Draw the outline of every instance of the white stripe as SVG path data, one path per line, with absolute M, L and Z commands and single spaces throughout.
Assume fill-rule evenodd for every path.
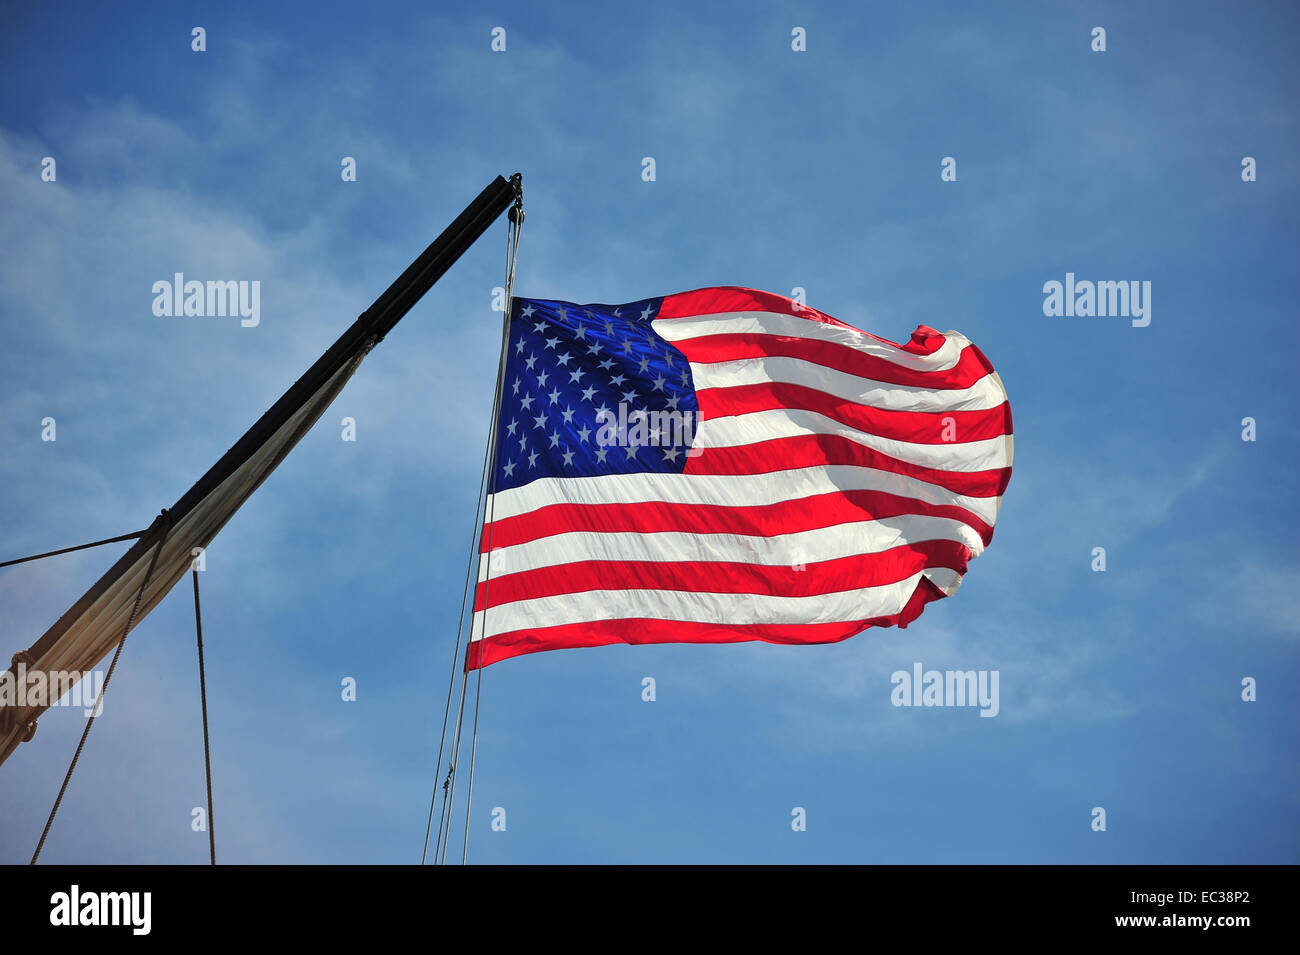
M 883 552 L 898 546 L 933 540 L 949 540 L 965 544 L 976 557 L 985 549 L 979 535 L 965 523 L 953 519 L 918 515 L 904 515 L 897 517 L 847 523 L 780 535 L 699 534 L 686 532 L 621 533 L 566 532 L 507 547 L 493 548 L 490 554 L 480 554 L 479 583 L 487 578 L 489 556 L 493 581 L 510 574 L 581 561 L 721 562 L 776 566 L 790 566 Z
M 955 330 L 945 333 L 945 343 L 936 352 L 926 356 L 909 353 L 893 343 L 887 342 L 854 328 L 835 325 L 779 313 L 746 311 L 715 314 L 691 318 L 657 319 L 651 323 L 655 332 L 666 340 L 677 342 L 710 335 L 735 334 L 767 334 L 788 337 L 797 337 L 839 344 L 913 370 L 929 372 L 946 371 L 956 366 L 963 350 L 971 342 Z
M 649 472 L 588 477 L 543 478 L 492 496 L 490 513 L 495 520 L 522 515 L 545 506 L 559 504 L 598 505 L 657 502 L 722 506 L 760 506 L 829 493 L 860 490 L 883 492 L 936 505 L 954 505 L 966 509 L 991 526 L 996 518 L 1000 497 L 974 497 L 962 495 L 906 475 L 851 465 L 818 466 L 754 475 L 703 475 Z
M 1001 405 L 1007 398 L 992 374 L 987 374 L 966 389 L 934 389 L 880 382 L 800 359 L 782 356 L 745 358 L 716 363 L 690 363 L 695 390 L 775 382 L 797 384 L 857 403 L 888 410 L 928 413 L 965 410 L 987 410 Z
M 836 434 L 905 462 L 946 471 L 973 472 L 1008 467 L 1008 444 L 1003 436 L 976 441 L 929 444 L 908 442 L 885 438 L 853 428 L 817 412 L 798 409 L 770 409 L 742 415 L 704 419 L 695 435 L 694 446 L 702 448 L 722 448 L 743 446 L 764 441 L 810 434 Z
M 960 586 L 960 575 L 948 568 L 931 568 L 898 582 L 874 587 L 801 597 L 655 590 L 601 590 L 521 600 L 487 610 L 487 636 L 536 627 L 548 627 L 597 621 L 639 618 L 733 625 L 758 624 L 812 624 L 851 621 L 896 614 L 903 609 L 924 573 L 949 595 Z M 471 641 L 484 636 L 484 611 L 474 614 Z

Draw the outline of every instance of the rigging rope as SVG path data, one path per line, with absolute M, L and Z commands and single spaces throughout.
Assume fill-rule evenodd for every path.
M 435 783 L 427 824 L 422 865 L 427 858 L 429 836 L 432 828 L 432 813 L 437 800 L 437 779 L 446 742 L 449 714 L 457 670 L 460 663 L 460 642 L 465 629 L 465 610 L 471 594 L 476 590 L 473 571 L 476 566 L 485 493 L 488 483 L 489 466 L 493 463 L 494 436 L 497 428 L 497 415 L 505 357 L 505 338 L 500 355 L 496 388 L 473 523 L 456 641 L 454 649 L 438 759 L 434 775 Z M 466 685 L 464 669 L 460 667 L 462 676 L 461 693 L 448 762 L 448 773 L 442 784 L 443 802 L 439 815 L 439 827 L 434 848 L 434 864 L 443 864 L 450 835 L 450 821 L 454 804 L 456 769 L 462 732 Z M 522 220 L 522 196 L 521 175 L 515 174 L 511 180 L 516 190 L 516 204 L 509 216 L 512 226 L 507 235 L 507 266 L 505 322 L 503 336 L 507 331 L 513 290 L 512 235 L 514 251 L 518 243 L 515 209 L 519 209 L 519 216 Z M 473 620 L 471 608 L 468 634 L 472 636 Z
M 137 539 L 143 536 L 148 531 L 145 530 L 102 540 L 60 549 L 45 553 L 0 562 L 0 568 L 90 548 L 112 543 Z
M 489 530 L 488 551 L 481 550 L 485 495 L 490 514 L 492 497 L 495 492 L 495 476 L 500 404 L 503 388 L 519 237 L 524 215 L 522 204 L 522 176 L 516 174 L 510 178 L 517 198 L 508 215 L 510 226 L 507 233 L 505 299 L 501 346 L 478 501 L 475 510 L 475 518 L 452 669 L 444 717 L 443 733 L 425 841 L 426 856 L 434 802 L 437 798 L 436 781 L 446 740 L 447 725 L 458 664 L 461 672 L 460 698 L 450 746 L 447 775 L 443 782 L 443 802 L 434 854 L 434 864 L 445 864 L 455 803 L 457 772 L 464 733 L 464 715 L 469 675 L 460 661 L 460 644 L 462 632 L 466 635 L 467 656 L 473 653 L 474 611 L 471 603 L 467 631 L 465 608 L 477 593 L 477 575 L 473 572 L 479 563 L 481 553 L 490 552 L 490 516 L 487 522 Z M 466 862 L 477 738 L 477 725 L 482 676 L 480 666 L 476 686 L 473 738 L 465 824 L 465 842 L 461 863 Z M 485 587 L 492 572 L 489 556 Z
M 442 822 L 440 819 L 440 853 L 437 864 L 445 864 L 446 854 L 450 839 L 450 826 L 453 812 L 457 777 L 454 769 L 459 763 L 459 755 L 462 736 L 465 698 L 466 698 L 467 676 L 462 667 L 460 701 L 458 705 L 458 717 L 454 732 L 452 753 L 449 760 L 450 768 L 449 776 L 450 786 L 445 789 L 444 807 L 446 811 L 446 832 L 442 832 Z M 472 638 L 473 621 L 471 617 L 469 634 Z
M 155 569 L 160 552 L 170 530 L 170 523 L 165 509 L 158 519 L 167 522 L 155 547 L 148 567 L 136 596 L 124 630 L 118 644 L 94 708 L 87 721 L 79 742 L 30 863 L 35 866 L 42 850 L 73 773 L 76 767 L 94 721 L 101 711 L 103 699 L 115 670 L 127 637 L 130 632 L 147 586 Z
M 486 486 L 489 461 L 490 448 L 485 447 L 485 451 L 477 501 L 474 513 L 466 577 L 462 592 L 462 601 L 455 645 L 452 657 L 451 671 L 438 757 L 435 767 L 434 784 L 421 863 L 426 864 L 428 852 L 428 844 L 431 832 L 433 811 L 437 801 L 437 781 L 445 748 L 451 701 L 453 695 L 457 666 L 460 656 L 461 635 L 464 625 L 466 602 L 466 592 L 469 586 L 480 528 L 479 515 L 482 511 L 484 490 Z M 443 783 L 443 809 L 440 813 L 440 823 L 434 856 L 436 864 L 442 839 L 443 819 L 446 811 L 449 785 L 455 764 L 449 761 L 448 774 Z
M 516 189 L 516 204 L 508 211 L 512 227 L 508 236 L 506 295 L 506 305 L 502 336 L 502 347 L 496 389 L 491 437 L 492 456 L 491 477 L 493 493 L 489 497 L 486 525 L 488 536 L 486 551 L 488 558 L 484 582 L 484 627 L 481 641 L 487 637 L 486 622 L 489 605 L 489 594 L 492 566 L 492 545 L 497 466 L 499 416 L 508 350 L 510 317 L 512 312 L 513 290 L 520 234 L 525 216 L 522 201 L 522 187 L 517 174 L 512 180 Z M 462 858 L 462 866 L 467 862 L 477 743 L 477 736 L 483 669 L 480 641 L 477 670 L 469 781 L 466 803 L 465 828 Z
M 214 833 L 211 766 L 210 761 L 209 732 L 206 698 L 206 688 L 204 662 L 198 572 L 197 568 L 192 568 L 200 683 L 205 766 L 207 797 L 207 825 L 210 847 L 210 864 L 215 866 L 215 838 Z

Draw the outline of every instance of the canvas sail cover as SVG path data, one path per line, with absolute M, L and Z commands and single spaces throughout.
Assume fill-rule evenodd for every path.
M 205 548 L 238 509 L 265 480 L 332 403 L 370 350 L 514 200 L 517 185 L 498 176 L 265 414 L 176 504 L 159 516 L 141 538 L 30 648 L 16 655 L 9 671 L 90 672 L 124 636 L 138 592 L 149 575 L 132 627 L 138 624 L 189 570 L 197 548 Z M 0 705 L 0 763 L 35 732 L 35 721 L 54 699 L 35 705 Z M 150 575 L 155 549 L 158 557 Z
M 25 653 L 26 671 L 88 672 L 114 648 L 122 635 L 160 539 L 163 545 L 137 611 L 135 623 L 148 614 L 190 569 L 194 548 L 205 548 L 250 495 L 260 485 L 327 408 L 362 361 L 359 354 L 331 376 L 324 385 L 243 462 L 184 513 L 178 508 L 155 521 L 146 534 L 71 608 Z M 0 759 L 7 756 L 46 706 L 7 708 L 13 714 L 0 729 Z

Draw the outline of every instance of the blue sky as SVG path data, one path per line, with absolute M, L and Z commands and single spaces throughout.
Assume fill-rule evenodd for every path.
M 993 540 L 954 598 L 931 604 L 917 623 L 819 647 L 665 645 L 562 651 L 508 660 L 484 671 L 470 859 L 477 862 L 1295 863 L 1300 860 L 1296 441 L 1297 15 L 1288 4 L 922 4 L 498 5 L 486 13 L 378 2 L 294 7 L 260 4 L 21 7 L 7 11 L 0 35 L 0 488 L 0 557 L 134 531 L 179 497 L 490 179 L 522 171 L 528 212 L 515 287 L 525 297 L 616 303 L 715 284 L 807 293 L 809 304 L 894 342 L 923 324 L 968 335 L 998 368 L 1014 407 L 1017 461 Z M 214 541 L 202 580 L 219 859 L 230 862 L 418 862 L 500 334 L 490 291 L 504 280 L 504 218 L 375 350 L 323 420 Z M 205 791 L 191 602 L 185 583 L 134 631 L 43 855 L 44 862 L 205 862 L 206 838 L 189 827 Z M 54 709 L 0 771 L 0 862 L 28 860 L 84 723 L 78 711 Z M 0 654 L 28 647 L 126 547 L 117 546 L 0 571 Z M 892 707 L 890 673 L 918 660 L 927 668 L 1000 670 L 1001 713 Z M 261 281 L 261 324 L 153 316 L 151 284 L 174 274 Z M 1152 322 L 1044 316 L 1042 285 L 1065 276 L 1152 282 Z M 340 181 L 341 157 L 357 158 L 358 182 Z M 207 29 L 207 52 L 190 51 L 191 27 Z M 342 416 L 357 419 L 357 442 L 340 441 Z M 1107 52 L 1090 51 L 1092 27 L 1107 28 Z M 942 157 L 957 159 L 957 182 L 940 182 Z M 57 182 L 40 181 L 43 156 L 56 157 Z M 58 441 L 40 441 L 42 417 L 56 418 Z M 507 29 L 507 51 L 490 51 L 492 27 Z M 1242 157 L 1257 159 L 1258 181 L 1241 181 Z M 357 679 L 357 702 L 339 699 L 344 676 Z M 1245 676 L 1258 680 L 1258 702 L 1240 700 Z M 807 52 L 790 50 L 793 27 L 807 29 Z M 487 829 L 496 806 L 507 810 L 506 832 Z M 641 701 L 642 677 L 656 678 L 657 701 Z M 1089 569 L 1096 546 L 1107 548 L 1107 572 Z M 794 806 L 807 809 L 807 831 L 791 831 Z M 1107 831 L 1090 830 L 1094 806 L 1106 808 Z M 1258 440 L 1241 440 L 1243 417 L 1257 419 Z M 656 158 L 656 182 L 641 181 L 644 156 Z

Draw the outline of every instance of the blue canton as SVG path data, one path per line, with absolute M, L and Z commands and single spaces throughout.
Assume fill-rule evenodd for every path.
M 673 412 L 688 422 L 698 423 L 698 405 L 688 362 L 677 348 L 654 332 L 651 323 L 658 313 L 662 297 L 621 305 L 579 305 L 567 302 L 516 298 L 513 303 L 498 436 L 496 490 L 517 488 L 538 479 L 646 472 L 681 473 L 687 461 L 686 450 L 652 428 L 649 442 L 608 440 L 622 410 L 623 420 L 665 422 Z

